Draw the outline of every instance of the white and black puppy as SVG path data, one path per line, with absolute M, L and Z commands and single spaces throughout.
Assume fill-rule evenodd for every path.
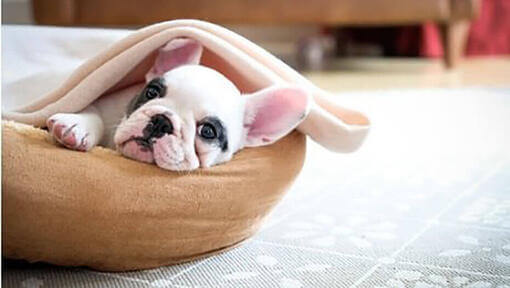
M 202 49 L 199 43 L 191 39 L 179 38 L 169 42 L 159 50 L 153 67 L 146 75 L 146 84 L 137 95 L 102 97 L 79 113 L 58 113 L 48 119 L 47 124 L 49 131 L 58 142 L 71 149 L 86 151 L 97 145 L 114 148 L 127 157 L 144 162 L 153 163 L 164 169 L 175 170 L 191 170 L 201 167 L 207 167 L 230 160 L 234 153 L 245 147 L 252 147 L 270 144 L 283 137 L 295 128 L 308 113 L 310 97 L 304 90 L 296 87 L 272 87 L 244 96 L 230 80 L 215 70 L 199 65 Z

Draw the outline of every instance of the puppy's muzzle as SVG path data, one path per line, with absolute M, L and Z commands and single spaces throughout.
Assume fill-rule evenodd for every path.
M 171 122 L 168 117 L 162 114 L 157 114 L 152 116 L 148 124 L 143 130 L 143 137 L 146 139 L 160 138 L 167 134 L 173 134 L 173 126 Z

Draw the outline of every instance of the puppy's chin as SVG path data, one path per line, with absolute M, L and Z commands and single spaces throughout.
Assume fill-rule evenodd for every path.
M 161 168 L 174 171 L 188 171 L 196 169 L 200 166 L 199 160 L 195 153 L 193 145 L 186 145 L 182 139 L 173 135 L 165 135 L 154 142 L 152 147 L 154 162 Z
M 118 145 L 118 149 L 121 154 L 127 157 L 141 162 L 150 163 L 154 163 L 161 168 L 173 171 L 189 171 L 197 169 L 200 165 L 200 162 L 194 151 L 193 147 L 187 149 L 184 141 L 174 135 L 167 135 L 152 141 L 151 145 L 143 145 L 136 140 L 132 139 Z
M 197 156 L 192 153 L 184 151 L 177 141 L 171 137 L 163 137 L 169 139 L 159 139 L 154 142 L 151 148 L 144 147 L 143 145 L 138 144 L 135 140 L 131 140 L 119 146 L 119 150 L 121 154 L 131 159 L 147 163 L 153 163 L 164 169 L 174 171 L 190 171 L 199 168 L 200 164 Z
M 136 142 L 135 140 L 130 140 L 120 145 L 119 149 L 121 153 L 122 154 L 127 157 L 136 160 L 143 162 L 150 163 L 154 163 L 154 158 L 153 153 L 151 149 L 147 147 L 144 147 Z

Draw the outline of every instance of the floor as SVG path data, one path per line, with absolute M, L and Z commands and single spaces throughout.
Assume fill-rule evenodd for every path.
M 335 62 L 343 70 L 306 74 L 313 82 L 336 93 L 338 102 L 365 112 L 372 120 L 373 128 L 364 146 L 355 153 L 342 155 L 330 153 L 310 141 L 305 166 L 297 182 L 274 211 L 266 224 L 254 238 L 240 247 L 217 256 L 185 264 L 138 272 L 105 273 L 79 268 L 61 268 L 45 265 L 28 266 L 17 263 L 4 263 L 2 282 L 4 287 L 281 287 L 289 288 L 310 287 L 351 287 L 424 288 L 443 287 L 466 288 L 510 288 L 510 116 L 510 58 L 494 59 L 471 59 L 454 71 L 445 71 L 438 61 L 392 59 L 353 59 Z
M 355 58 L 333 61 L 325 72 L 305 72 L 306 76 L 319 86 L 331 91 L 347 91 L 385 89 L 441 87 L 445 88 L 481 86 L 506 87 L 510 84 L 510 56 L 493 58 L 487 57 L 474 57 L 467 59 L 454 69 L 449 70 L 444 67 L 443 62 L 439 59 L 435 60 L 410 58 Z

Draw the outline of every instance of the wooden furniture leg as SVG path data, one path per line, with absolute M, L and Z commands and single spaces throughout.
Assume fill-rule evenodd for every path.
M 445 63 L 447 68 L 454 68 L 459 62 L 462 59 L 467 41 L 470 24 L 470 21 L 460 20 L 455 20 L 450 22 L 444 23 L 440 26 L 441 34 L 444 50 L 444 57 Z

